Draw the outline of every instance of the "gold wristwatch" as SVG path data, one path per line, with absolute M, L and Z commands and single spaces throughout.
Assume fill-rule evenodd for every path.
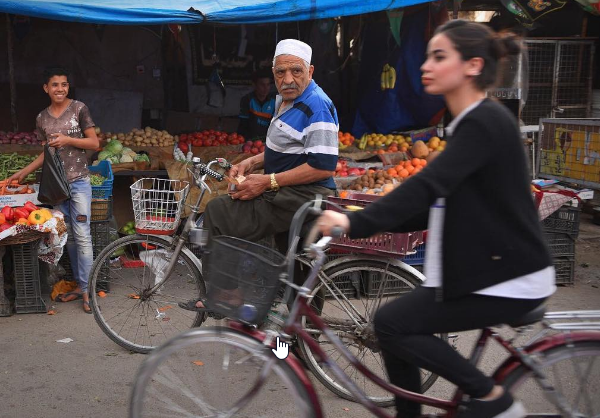
M 275 173 L 271 173 L 270 176 L 270 190 L 273 191 L 278 191 L 280 187 L 277 182 L 275 177 Z

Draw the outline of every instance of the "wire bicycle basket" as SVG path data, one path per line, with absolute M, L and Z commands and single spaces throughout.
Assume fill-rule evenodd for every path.
M 160 235 L 169 235 L 175 232 L 180 222 L 183 205 L 189 190 L 189 184 L 187 181 L 150 178 L 143 178 L 130 185 L 136 231 L 141 234 Z
M 226 236 L 218 236 L 211 239 L 209 250 L 206 256 L 203 272 L 204 277 L 207 283 L 207 307 L 214 312 L 250 325 L 257 325 L 263 322 L 269 311 L 281 284 L 280 279 L 285 277 L 287 268 L 285 256 L 276 251 L 242 239 Z

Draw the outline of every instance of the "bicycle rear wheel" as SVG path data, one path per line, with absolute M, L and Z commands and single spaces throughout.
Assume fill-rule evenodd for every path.
M 312 305 L 330 329 L 334 331 L 350 352 L 374 373 L 383 379 L 388 380 L 383 358 L 377 343 L 373 325 L 373 318 L 379 307 L 410 291 L 420 284 L 420 280 L 409 271 L 388 263 L 385 259 L 370 258 L 361 260 L 353 259 L 322 271 L 322 279 L 312 292 L 313 298 Z M 312 329 L 307 319 L 303 317 L 303 326 L 319 343 L 321 348 L 372 401 L 380 406 L 390 406 L 394 404 L 394 396 L 366 378 L 342 356 L 341 352 L 318 330 Z M 326 364 L 321 362 L 306 343 L 299 339 L 298 343 L 302 356 L 311 372 L 330 390 L 340 397 L 356 402 L 355 398 L 342 384 Z M 437 375 L 422 369 L 422 392 L 428 390 L 437 379 Z M 447 340 L 447 334 L 440 334 L 440 338 Z
M 153 352 L 145 361 L 137 373 L 130 399 L 129 418 L 172 417 L 201 417 L 234 416 L 238 418 L 271 417 L 316 418 L 308 392 L 298 377 L 286 362 L 276 359 L 270 349 L 258 341 L 240 332 L 225 327 L 204 327 L 182 333 Z M 235 410 L 236 403 L 251 390 L 265 364 L 274 359 L 274 363 L 262 386 L 241 409 Z
M 536 354 L 535 359 L 541 366 L 542 371 L 559 396 L 563 398 L 578 418 L 600 418 L 600 339 L 590 341 L 578 341 L 564 344 Z M 504 387 L 510 391 L 515 399 L 521 400 L 526 409 L 529 417 L 559 417 L 568 416 L 561 413 L 558 407 L 550 401 L 549 395 L 541 387 L 529 369 L 524 366 L 520 366 L 509 374 L 502 383 Z
M 205 320 L 205 314 L 185 310 L 177 306 L 179 302 L 201 297 L 205 295 L 205 286 L 201 273 L 191 259 L 182 250 L 173 271 L 161 288 L 153 293 L 148 292 L 163 276 L 164 269 L 173 256 L 173 247 L 169 241 L 156 236 L 133 235 L 119 239 L 108 246 L 99 254 L 92 267 L 90 278 L 90 300 L 95 319 L 106 335 L 125 349 L 140 353 L 146 353 L 182 331 L 199 325 Z

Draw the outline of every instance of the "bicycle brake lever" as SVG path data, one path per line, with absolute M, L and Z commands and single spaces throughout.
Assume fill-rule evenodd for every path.
M 228 162 L 225 158 L 217 158 L 216 160 L 220 167 L 225 168 L 223 169 L 229 170 L 232 166 L 232 164 Z

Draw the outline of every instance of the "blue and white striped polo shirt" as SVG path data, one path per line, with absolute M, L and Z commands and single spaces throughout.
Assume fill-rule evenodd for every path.
M 331 100 L 313 79 L 301 96 L 294 100 L 293 106 L 289 107 L 282 113 L 275 115 L 268 130 L 264 158 L 265 174 L 284 172 L 306 163 L 315 169 L 334 171 L 338 160 L 338 136 L 339 124 L 336 110 Z M 313 183 L 313 184 L 335 189 L 336 187 L 332 177 Z M 279 94 L 276 99 L 275 109 L 279 109 L 282 103 L 282 98 Z

